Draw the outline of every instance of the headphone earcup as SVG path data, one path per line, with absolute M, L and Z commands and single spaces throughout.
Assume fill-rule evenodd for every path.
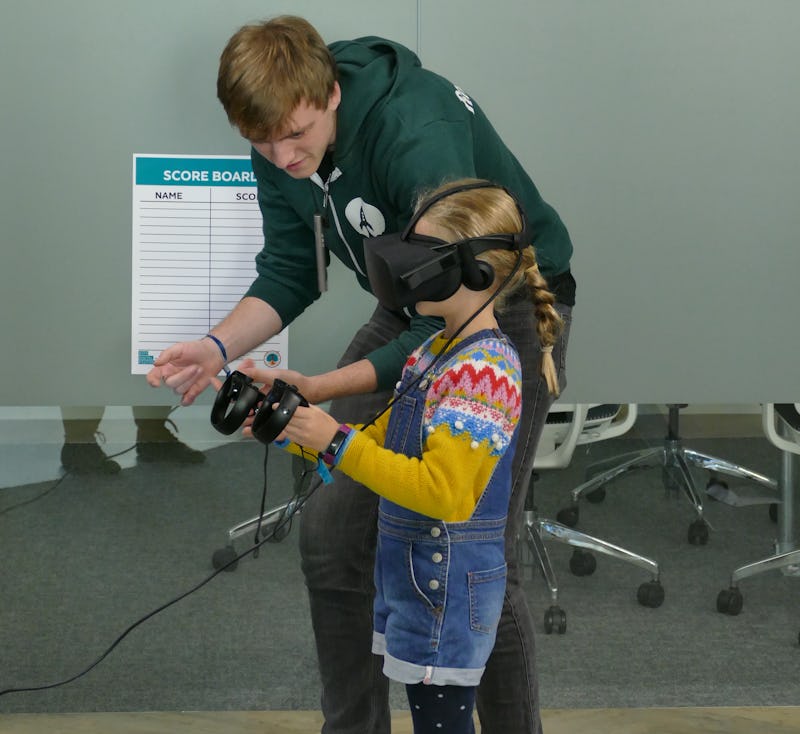
M 469 241 L 458 246 L 461 262 L 462 282 L 469 290 L 481 291 L 487 289 L 492 283 L 494 279 L 494 270 L 491 265 L 483 261 L 476 259 L 469 245 Z

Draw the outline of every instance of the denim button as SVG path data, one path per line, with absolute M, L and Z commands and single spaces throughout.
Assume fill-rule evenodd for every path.
M 430 533 L 432 537 L 439 537 L 441 534 L 441 529 L 438 527 L 434 526 L 433 528 L 432 526 Z
M 442 562 L 443 558 L 442 554 L 438 552 L 437 552 L 432 555 L 432 560 L 434 563 L 438 563 Z
M 433 579 L 431 580 L 430 580 L 428 585 L 431 590 L 436 590 L 438 589 L 440 585 L 438 581 L 434 579 Z

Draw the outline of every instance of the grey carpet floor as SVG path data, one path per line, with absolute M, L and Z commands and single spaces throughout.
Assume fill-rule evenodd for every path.
M 800 579 L 773 573 L 743 582 L 744 610 L 736 618 L 717 613 L 714 601 L 735 567 L 770 554 L 776 531 L 765 505 L 737 508 L 718 502 L 707 502 L 707 516 L 713 527 L 708 545 L 692 547 L 685 538 L 694 512 L 684 498 L 663 488 L 659 469 L 620 476 L 600 504 L 582 503 L 579 528 L 659 560 L 666 599 L 658 610 L 639 606 L 635 595 L 647 572 L 616 560 L 600 558 L 594 575 L 578 578 L 569 572 L 570 549 L 553 542 L 547 544 L 559 581 L 559 602 L 568 616 L 567 634 L 543 634 L 541 621 L 551 601 L 539 571 L 529 567 L 525 586 L 536 625 L 542 706 L 549 708 L 640 706 L 796 705 L 800 698 Z M 208 450 L 204 466 L 137 465 L 113 477 L 66 476 L 62 481 L 0 489 L 0 689 L 44 685 L 71 678 L 96 661 L 132 624 L 209 578 L 212 554 L 227 543 L 226 529 L 258 512 L 263 479 L 261 446 L 243 441 Z M 222 572 L 193 593 L 137 625 L 94 669 L 66 686 L 0 697 L 0 712 L 298 709 L 319 709 L 314 650 L 294 530 L 281 542 L 264 545 L 257 558 L 246 557 L 233 572 Z M 583 450 L 567 470 L 542 473 L 535 489 L 539 514 L 554 518 L 590 461 L 642 447 L 642 440 L 622 438 Z M 777 452 L 762 439 L 693 440 L 691 445 L 774 475 L 780 466 Z M 272 450 L 268 473 L 270 505 L 289 496 L 292 484 L 289 456 Z M 393 689 L 393 704 L 405 707 L 403 691 Z M 741 494 L 764 492 L 733 482 Z M 245 551 L 251 542 L 243 538 L 235 547 Z

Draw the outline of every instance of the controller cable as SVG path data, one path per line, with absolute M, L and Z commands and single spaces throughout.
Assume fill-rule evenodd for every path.
M 0 690 L 0 697 L 11 693 L 30 692 L 50 689 L 66 685 L 84 676 L 101 663 L 128 635 L 145 622 L 181 601 L 202 588 L 222 572 L 250 554 L 257 558 L 260 547 L 272 540 L 286 527 L 290 528 L 293 516 L 300 511 L 305 503 L 323 482 L 319 482 L 312 486 L 304 493 L 296 493 L 274 525 L 270 533 L 261 538 L 262 520 L 266 505 L 267 481 L 267 470 L 269 445 L 265 443 L 265 452 L 263 466 L 264 479 L 259 518 L 253 545 L 248 549 L 230 559 L 211 574 L 186 591 L 141 617 L 125 629 L 97 659 L 80 672 L 64 680 L 49 684 Z M 396 396 L 361 429 L 371 425 L 396 403 L 398 399 L 419 383 L 422 379 L 446 354 L 450 346 L 462 331 L 496 298 L 499 293 L 509 282 L 520 266 L 522 257 L 520 252 L 515 266 L 499 287 L 490 296 L 453 334 L 429 365 L 400 393 Z M 314 469 L 308 468 L 302 471 L 300 482 Z M 54 490 L 67 475 L 65 474 L 45 494 Z M 302 458 L 309 460 L 306 448 L 300 447 Z M 322 460 L 315 456 L 312 460 L 318 468 Z M 132 447 L 114 456 L 130 451 Z
M 66 469 L 64 473 L 49 487 L 45 489 L 39 494 L 26 500 L 23 500 L 14 505 L 11 505 L 0 510 L 0 516 L 4 515 L 38 501 L 44 498 L 53 492 L 70 476 L 76 475 L 80 472 L 75 469 Z M 135 444 L 128 448 L 113 454 L 106 456 L 106 459 L 112 459 L 130 452 L 135 448 Z
M 32 686 L 8 688 L 0 691 L 0 697 L 12 693 L 31 692 L 52 689 L 66 685 L 84 676 L 97 666 L 133 631 L 145 622 L 181 601 L 202 588 L 222 572 L 250 554 L 255 554 L 262 545 L 270 541 L 292 521 L 293 515 L 299 512 L 308 499 L 320 485 L 319 483 L 308 489 L 304 494 L 296 493 L 288 504 L 282 516 L 276 521 L 272 531 L 262 538 L 256 538 L 254 545 L 231 559 L 211 574 L 184 592 L 146 614 L 131 624 L 89 665 L 78 673 L 66 679 L 54 683 Z M 268 450 L 267 446 L 264 461 L 264 489 L 261 502 L 265 502 L 267 479 L 266 473 Z M 303 470 L 300 479 L 301 484 L 306 475 L 313 470 L 309 468 Z M 48 492 L 53 490 L 64 479 L 66 475 L 58 480 Z M 304 459 L 309 460 L 305 450 L 301 450 Z

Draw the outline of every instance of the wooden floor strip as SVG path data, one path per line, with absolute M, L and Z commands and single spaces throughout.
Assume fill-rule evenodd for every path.
M 4 734 L 166 734 L 221 734 L 312 734 L 319 732 L 322 722 L 320 713 L 311 711 L 255 711 L 251 712 L 159 712 L 60 714 L 0 714 L 0 731 Z M 546 710 L 543 715 L 544 734 L 688 734 L 797 734 L 800 730 L 800 707 L 728 708 L 713 708 L 582 709 L 572 710 Z M 410 715 L 398 711 L 393 717 L 393 734 L 412 734 Z

